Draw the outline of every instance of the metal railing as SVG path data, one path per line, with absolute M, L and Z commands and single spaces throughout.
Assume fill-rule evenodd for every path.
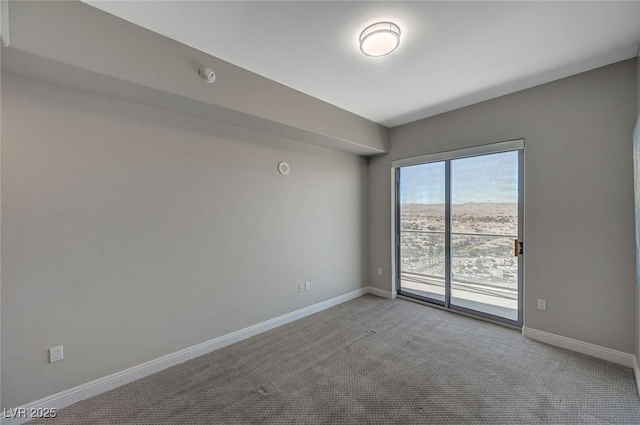
M 517 288 L 507 288 L 503 286 L 495 285 L 488 283 L 473 281 L 467 279 L 455 278 L 451 282 L 453 289 L 463 290 L 469 292 L 497 297 L 507 299 L 517 299 Z M 444 287 L 445 282 L 444 277 L 412 272 L 401 272 L 401 281 L 411 282 L 421 284 L 427 284 L 435 286 Z

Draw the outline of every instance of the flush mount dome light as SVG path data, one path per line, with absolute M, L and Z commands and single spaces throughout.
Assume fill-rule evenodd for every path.
M 380 22 L 369 26 L 362 32 L 359 39 L 360 41 L 360 48 L 363 53 L 368 56 L 377 57 L 386 55 L 396 50 L 400 43 L 400 29 L 396 24 L 389 22 Z

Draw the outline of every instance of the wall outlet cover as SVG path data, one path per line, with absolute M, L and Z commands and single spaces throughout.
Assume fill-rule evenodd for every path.
M 542 299 L 538 299 L 537 302 L 537 308 L 540 310 L 546 310 L 546 300 Z
M 61 345 L 59 346 L 53 347 L 49 349 L 49 362 L 52 363 L 57 362 L 63 360 L 63 346 Z

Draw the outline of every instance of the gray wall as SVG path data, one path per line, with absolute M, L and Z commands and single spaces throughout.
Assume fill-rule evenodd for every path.
M 633 59 L 396 128 L 391 131 L 390 154 L 370 159 L 369 175 L 370 283 L 379 288 L 391 290 L 390 268 L 391 264 L 390 164 L 392 160 L 519 138 L 525 138 L 525 239 L 526 243 L 525 290 L 525 326 L 631 353 L 634 349 L 635 311 L 633 179 L 631 133 L 635 120 L 636 96 L 636 60 Z M 536 298 L 547 299 L 547 311 L 536 310 Z M 371 272 L 378 267 L 384 267 L 384 277 Z
M 14 407 L 242 328 L 360 288 L 366 283 L 367 160 L 358 156 L 260 134 L 19 77 L 2 74 L 2 353 L 2 408 Z M 65 361 L 47 364 L 47 347 L 64 344 Z M 290 176 L 279 175 L 275 166 L 284 159 L 292 165 Z M 297 284 L 312 281 L 311 292 L 298 293 Z

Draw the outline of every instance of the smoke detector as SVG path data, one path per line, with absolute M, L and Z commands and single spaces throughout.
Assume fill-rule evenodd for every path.
M 208 83 L 212 83 L 215 81 L 216 77 L 214 71 L 210 68 L 205 67 L 201 67 L 199 70 L 199 74 L 202 80 Z

